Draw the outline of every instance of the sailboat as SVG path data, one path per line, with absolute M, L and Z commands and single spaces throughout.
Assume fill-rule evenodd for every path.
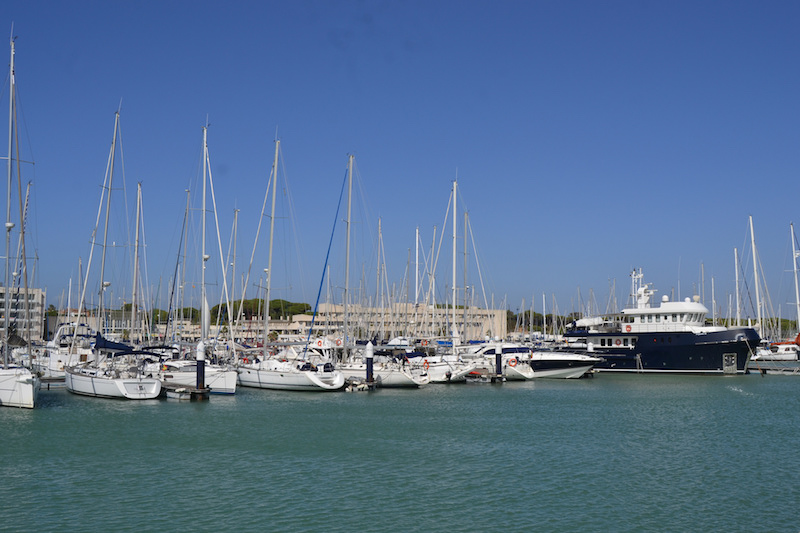
M 100 201 L 101 207 L 93 234 L 92 247 L 80 301 L 78 315 L 78 321 L 83 311 L 96 234 L 98 229 L 104 196 L 107 188 L 105 211 L 105 221 L 100 272 L 98 323 L 96 336 L 93 346 L 94 358 L 65 368 L 65 387 L 69 392 L 92 397 L 129 399 L 140 400 L 157 398 L 161 392 L 161 380 L 143 374 L 143 361 L 132 348 L 124 344 L 111 342 L 102 336 L 104 315 L 104 293 L 110 283 L 104 281 L 105 265 L 111 197 L 117 136 L 119 129 L 119 110 L 115 114 L 114 131 L 103 195 Z M 77 337 L 73 337 L 73 342 L 77 341 Z
M 452 223 L 452 274 L 451 297 L 450 334 L 449 341 L 440 342 L 435 353 L 418 359 L 422 360 L 415 364 L 420 365 L 428 375 L 431 383 L 442 383 L 465 382 L 470 374 L 482 370 L 485 366 L 482 361 L 471 361 L 463 358 L 458 348 L 461 343 L 461 336 L 456 325 L 457 276 L 456 271 L 457 240 L 458 182 L 454 179 L 450 199 L 453 208 Z M 429 282 L 433 284 L 433 277 Z
M 15 44 L 13 34 L 10 44 L 11 48 L 9 98 L 9 139 L 8 162 L 8 189 L 6 211 L 6 238 L 4 300 L 4 324 L 2 344 L 3 360 L 0 370 L 0 405 L 12 407 L 35 408 L 41 383 L 37 375 L 32 373 L 30 369 L 12 364 L 10 357 L 11 345 L 10 341 L 11 333 L 11 291 L 10 276 L 11 272 L 10 257 L 10 247 L 11 231 L 14 226 L 11 220 L 11 188 L 13 172 L 13 161 L 20 161 L 14 157 L 16 128 L 15 129 L 16 103 L 14 63 L 15 57 Z M 24 231 L 21 231 L 22 248 L 21 253 L 24 261 L 25 250 L 24 243 Z M 27 271 L 23 265 L 24 274 L 26 281 L 26 294 L 27 292 Z M 24 212 L 20 211 L 20 217 L 24 222 Z M 24 299 L 27 303 L 27 293 Z M 21 223 L 21 229 L 25 225 Z
M 311 391 L 332 391 L 342 389 L 345 383 L 344 375 L 334 367 L 332 361 L 319 359 L 312 362 L 311 353 L 305 346 L 298 349 L 288 345 L 276 353 L 270 353 L 269 344 L 269 306 L 271 286 L 273 245 L 278 163 L 280 141 L 276 139 L 274 158 L 271 175 L 271 183 L 267 186 L 272 188 L 272 199 L 270 221 L 270 234 L 265 293 L 264 318 L 263 352 L 252 359 L 246 358 L 240 359 L 238 365 L 238 383 L 243 386 L 269 389 Z
M 362 346 L 358 349 L 351 349 L 349 317 L 350 281 L 350 261 L 351 225 L 353 170 L 354 157 L 351 153 L 348 160 L 347 185 L 348 189 L 347 214 L 345 281 L 345 287 L 343 299 L 343 333 L 342 360 L 337 366 L 348 382 L 358 382 L 368 379 L 372 379 L 376 385 L 383 387 L 406 387 L 413 388 L 425 385 L 430 381 L 426 369 L 412 365 L 404 355 L 394 356 L 381 354 L 376 357 L 368 356 L 366 347 Z M 402 342 L 407 349 L 409 344 L 407 339 L 395 339 L 396 343 Z M 380 221 L 379 222 L 379 244 L 382 240 Z M 374 359 L 371 366 L 367 364 L 367 357 Z M 381 254 L 379 245 L 379 264 Z M 368 377 L 368 365 L 371 373 Z
M 789 340 L 767 343 L 762 340 L 762 346 L 757 349 L 755 354 L 751 357 L 751 361 L 798 361 L 800 352 L 800 330 L 797 335 L 793 340 Z M 790 237 L 792 244 L 792 253 L 794 284 L 795 292 L 796 324 L 800 324 L 800 286 L 798 279 L 797 259 L 799 254 L 793 224 L 790 224 Z
M 212 364 L 206 361 L 206 350 L 209 331 L 209 312 L 208 307 L 205 303 L 205 279 L 204 274 L 201 281 L 203 295 L 201 340 L 195 349 L 196 359 L 181 358 L 181 351 L 178 347 L 170 346 L 153 346 L 143 347 L 140 354 L 144 361 L 142 372 L 147 376 L 159 379 L 169 394 L 172 389 L 201 387 L 208 390 L 209 394 L 234 394 L 236 390 L 237 378 L 237 371 L 228 365 Z M 135 317 L 136 301 L 136 269 L 134 269 L 134 286 L 132 307 Z M 203 210 L 203 223 L 205 223 L 205 204 Z M 198 380 L 198 371 L 202 376 L 202 380 Z M 139 199 L 137 213 L 141 209 Z M 201 256 L 206 257 L 204 248 Z M 138 194 L 141 199 L 141 187 Z M 138 240 L 138 223 L 137 225 L 137 242 Z M 204 148 L 204 152 L 207 158 L 207 152 Z

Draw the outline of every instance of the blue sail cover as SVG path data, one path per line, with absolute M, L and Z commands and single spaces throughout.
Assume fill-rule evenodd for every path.
M 95 342 L 94 346 L 96 350 L 117 351 L 128 351 L 132 350 L 132 347 L 123 343 L 119 343 L 111 341 L 105 338 L 98 332 L 95 338 Z

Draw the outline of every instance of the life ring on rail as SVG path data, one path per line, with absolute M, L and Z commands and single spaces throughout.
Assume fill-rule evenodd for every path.
M 342 340 L 341 339 L 337 339 L 336 341 L 336 345 L 339 346 L 343 345 L 342 344 Z
M 514 367 L 517 365 L 517 361 L 516 357 L 512 357 L 508 362 L 508 366 Z
M 621 345 L 621 341 L 620 339 L 616 339 L 615 344 L 615 345 L 619 346 Z
M 249 359 L 245 357 L 246 358 L 242 358 L 242 361 L 244 364 L 248 364 L 249 363 Z
M 627 325 L 626 328 L 626 332 L 631 332 L 631 328 L 632 329 L 630 325 Z
M 421 343 L 422 346 L 426 346 L 428 345 L 428 341 L 426 340 L 422 340 Z
M 322 347 L 323 346 L 323 342 L 324 341 L 320 340 L 319 339 L 317 343 L 318 347 Z
M 426 358 L 423 363 L 423 367 L 426 371 L 428 370 L 430 365 L 429 364 L 428 360 Z

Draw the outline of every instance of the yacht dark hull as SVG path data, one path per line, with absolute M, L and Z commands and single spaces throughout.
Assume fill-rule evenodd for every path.
M 746 373 L 751 353 L 758 345 L 760 338 L 753 328 L 736 328 L 699 334 L 691 332 L 667 332 L 627 334 L 623 333 L 606 333 L 568 332 L 564 336 L 572 342 L 582 340 L 593 345 L 594 349 L 591 355 L 599 356 L 604 360 L 594 366 L 596 370 L 604 371 L 651 373 L 739 374 Z

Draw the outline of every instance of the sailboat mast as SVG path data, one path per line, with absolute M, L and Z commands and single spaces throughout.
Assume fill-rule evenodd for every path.
M 203 181 L 202 187 L 201 230 L 201 303 L 201 341 L 205 341 L 208 337 L 209 333 L 209 321 L 207 304 L 205 279 L 206 263 L 209 257 L 206 253 L 206 189 L 208 158 L 207 135 L 207 126 L 203 126 L 203 173 L 202 177 Z
M 111 193 L 113 182 L 113 176 L 117 135 L 119 127 L 119 111 L 115 111 L 115 123 L 109 162 L 109 174 L 107 182 L 107 190 L 103 246 L 103 252 L 101 255 L 100 286 L 99 302 L 98 325 L 97 331 L 103 334 L 104 296 L 105 288 L 111 284 L 105 281 L 104 276 L 108 230 L 110 210 Z
M 791 236 L 793 253 L 792 255 L 793 259 L 793 269 L 795 289 L 796 307 L 796 328 L 800 333 L 800 287 L 798 284 L 798 275 L 797 262 L 798 254 L 794 230 L 793 223 L 790 223 Z
M 139 257 L 139 238 L 140 222 L 142 195 L 142 185 L 139 181 L 137 188 L 137 200 L 136 221 L 134 255 L 133 283 L 132 294 L 131 317 L 131 333 L 130 340 L 134 341 L 134 334 L 138 332 L 137 325 L 137 291 L 138 279 Z
M 749 222 L 751 235 L 751 243 L 753 260 L 754 278 L 754 282 L 756 294 L 757 320 L 758 333 L 763 336 L 764 334 L 764 330 L 762 324 L 761 303 L 760 299 L 759 284 L 757 261 L 757 255 L 756 250 L 752 214 L 749 218 Z
M 275 218 L 278 162 L 280 140 L 275 140 L 275 151 L 271 177 L 272 181 L 271 185 L 272 189 L 271 211 L 270 220 L 270 233 L 268 257 L 268 262 L 266 274 L 266 292 L 264 308 L 264 317 L 265 323 L 263 344 L 264 348 L 264 356 L 266 359 L 268 352 L 267 344 L 269 331 L 269 307 L 271 288 L 271 282 L 273 250 L 273 242 Z
M 735 274 L 736 306 L 735 316 L 736 314 L 736 325 L 739 326 L 741 325 L 740 305 L 739 278 L 739 266 L 738 249 L 734 247 Z
M 348 197 L 346 227 L 346 244 L 345 273 L 345 282 L 343 316 L 343 360 L 346 360 L 348 353 L 348 318 L 349 281 L 350 261 L 350 241 L 351 237 L 350 233 L 351 219 L 352 176 L 354 156 L 351 153 L 348 160 Z
M 3 361 L 4 367 L 8 367 L 8 345 L 10 322 L 10 247 L 11 231 L 14 225 L 11 221 L 11 196 L 12 178 L 13 130 L 14 94 L 14 68 L 15 46 L 14 40 L 12 35 L 11 44 L 10 72 L 9 93 L 9 127 L 8 150 L 8 178 L 7 182 L 6 223 L 5 222 L 6 234 L 5 268 L 4 295 L 4 318 Z
M 452 307 L 452 312 L 451 325 L 454 344 L 455 349 L 455 336 L 457 287 L 456 286 L 457 282 L 456 265 L 457 243 L 457 180 L 453 180 L 453 211 L 452 234 Z
M 464 294 L 463 318 L 462 333 L 465 340 L 469 338 L 467 331 L 467 318 L 468 296 L 467 276 L 468 262 L 468 214 L 465 210 L 464 215 L 464 237 L 463 272 Z
M 415 294 L 415 300 L 414 298 L 415 310 L 419 300 L 419 227 L 417 226 L 415 230 Z

